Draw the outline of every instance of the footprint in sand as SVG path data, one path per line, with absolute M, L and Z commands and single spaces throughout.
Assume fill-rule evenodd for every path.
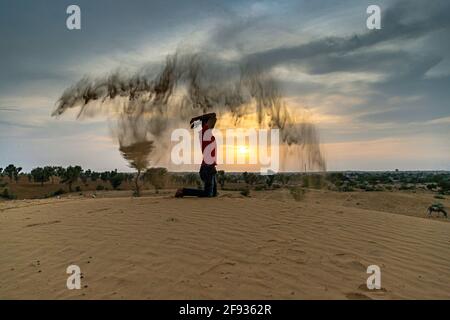
M 346 294 L 346 298 L 352 300 L 372 300 L 372 298 L 368 297 L 368 296 L 361 293 L 353 292 L 351 292 Z
M 60 220 L 56 220 L 54 221 L 45 222 L 41 223 L 38 223 L 26 225 L 26 227 L 31 227 L 44 225 L 48 225 L 62 222 Z
M 359 258 L 355 255 L 346 253 L 339 253 L 334 256 L 338 259 L 330 259 L 334 264 L 341 265 L 360 271 L 364 271 L 366 270 L 366 266 L 357 259 Z
M 386 289 L 382 287 L 383 288 L 377 289 L 372 290 L 366 287 L 368 286 L 365 284 L 361 284 L 358 288 L 359 290 L 367 292 L 382 292 L 384 293 L 388 291 Z

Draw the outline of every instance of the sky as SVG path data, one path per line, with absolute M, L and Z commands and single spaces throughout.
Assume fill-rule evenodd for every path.
M 253 61 L 276 78 L 286 99 L 293 105 L 308 109 L 317 126 L 329 170 L 450 170 L 450 2 L 446 0 L 423 1 L 419 0 L 398 1 L 394 0 L 236 1 L 204 0 L 200 1 L 106 0 L 42 0 L 38 1 L 0 0 L 0 168 L 12 163 L 21 166 L 27 171 L 37 166 L 78 164 L 95 170 L 130 170 L 120 154 L 107 122 L 101 117 L 81 121 L 69 114 L 56 118 L 50 116 L 64 90 L 85 76 L 101 76 L 116 70 L 138 70 L 148 64 L 163 62 L 167 55 L 181 49 L 212 53 L 222 58 L 238 62 Z M 81 30 L 67 30 L 66 25 L 66 7 L 76 3 L 81 9 Z M 381 7 L 381 30 L 368 30 L 366 26 L 366 9 L 371 3 Z

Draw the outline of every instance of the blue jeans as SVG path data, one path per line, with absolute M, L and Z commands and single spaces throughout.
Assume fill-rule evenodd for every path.
M 183 188 L 183 196 L 209 197 L 213 197 L 217 196 L 217 188 L 216 175 L 217 171 L 214 165 L 208 165 L 202 164 L 200 170 L 200 177 L 204 185 L 204 189 L 195 189 Z

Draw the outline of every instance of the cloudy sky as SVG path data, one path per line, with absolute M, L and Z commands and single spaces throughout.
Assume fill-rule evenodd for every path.
M 28 170 L 39 165 L 64 165 L 77 164 L 97 170 L 127 169 L 126 163 L 120 155 L 104 118 L 77 121 L 71 114 L 58 119 L 49 117 L 61 93 L 85 75 L 98 76 L 118 69 L 135 70 L 149 63 L 157 63 L 178 49 L 206 51 L 237 62 L 254 61 L 274 75 L 281 84 L 286 98 L 294 104 L 309 109 L 318 126 L 329 170 L 450 169 L 450 4 L 448 0 L 371 1 L 351 0 L 243 1 L 99 0 L 43 1 L 1 0 L 0 9 L 0 168 L 12 162 Z M 66 7 L 75 3 L 81 7 L 82 30 L 71 31 L 66 28 Z M 366 7 L 375 3 L 381 7 L 382 30 L 368 30 L 366 26 Z

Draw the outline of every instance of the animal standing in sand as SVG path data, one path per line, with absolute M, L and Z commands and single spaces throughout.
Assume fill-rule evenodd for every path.
M 443 213 L 446 219 L 448 217 L 446 212 L 442 204 L 440 203 L 436 203 L 438 204 L 433 204 L 429 206 L 427 212 L 428 212 L 428 216 L 431 217 L 432 213 L 432 212 Z

